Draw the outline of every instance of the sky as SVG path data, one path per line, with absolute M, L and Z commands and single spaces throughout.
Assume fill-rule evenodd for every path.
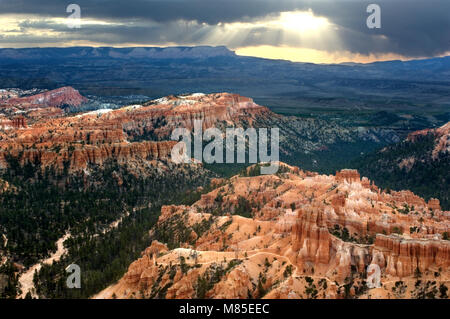
M 402 60 L 450 55 L 450 0 L 231 0 L 9 0 L 0 0 L 0 48 L 34 47 L 107 46 L 123 47 L 132 46 L 195 46 L 199 45 L 226 46 L 237 54 L 315 63 L 368 62 L 398 59 Z M 381 28 L 368 28 L 366 21 L 372 12 L 367 12 L 368 5 L 373 3 L 379 5 Z M 79 28 L 72 28 L 74 21 L 68 18 L 72 13 L 66 11 L 68 4 L 77 4 L 80 10 Z

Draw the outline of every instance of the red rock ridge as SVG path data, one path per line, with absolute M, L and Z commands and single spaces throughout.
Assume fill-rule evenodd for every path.
M 31 149 L 15 149 L 9 152 L 0 152 L 0 168 L 6 168 L 8 164 L 5 157 L 8 154 L 16 157 L 21 156 L 18 161 L 22 165 L 29 163 L 38 163 L 43 168 L 48 167 L 52 167 L 58 170 L 65 169 L 65 163 L 68 163 L 68 167 L 70 171 L 77 171 L 86 169 L 91 164 L 102 165 L 108 160 L 113 159 L 123 164 L 134 159 L 140 159 L 148 161 L 165 159 L 169 159 L 172 148 L 177 142 L 167 141 L 165 142 L 118 143 L 98 145 L 80 145 L 74 146 L 73 151 L 68 148 L 59 150 Z
M 64 87 L 30 96 L 24 97 L 16 97 L 7 99 L 1 104 L 24 108 L 47 107 L 60 107 L 66 105 L 77 107 L 86 102 L 88 100 L 84 97 L 76 90 L 71 87 Z
M 0 144 L 0 169 L 7 166 L 5 157 L 9 154 L 15 156 L 21 155 L 19 162 L 23 164 L 28 162 L 39 163 L 42 167 L 53 166 L 59 169 L 64 167 L 63 163 L 70 163 L 70 170 L 75 171 L 85 169 L 88 164 L 96 164 L 101 165 L 108 159 L 115 158 L 122 162 L 129 158 L 155 159 L 168 158 L 170 154 L 170 148 L 173 142 L 163 142 L 169 139 L 173 130 L 178 127 L 193 129 L 195 119 L 202 119 L 204 128 L 220 125 L 238 123 L 242 118 L 249 122 L 257 116 L 267 115 L 271 112 L 266 108 L 255 104 L 252 99 L 233 94 L 223 93 L 207 95 L 197 94 L 189 96 L 165 98 L 153 101 L 143 106 L 130 106 L 115 110 L 101 110 L 83 113 L 78 115 L 52 119 L 41 119 L 29 127 L 23 122 L 17 123 L 16 128 L 20 125 L 24 129 L 4 131 Z M 150 132 L 153 138 L 162 142 L 140 142 Z

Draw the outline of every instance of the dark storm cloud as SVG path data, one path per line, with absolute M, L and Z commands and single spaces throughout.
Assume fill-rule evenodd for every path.
M 194 20 L 201 23 L 216 24 L 220 22 L 234 22 L 248 20 L 252 18 L 264 16 L 282 11 L 289 11 L 306 7 L 299 1 L 293 0 L 125 0 L 74 0 L 70 1 L 46 0 L 33 1 L 29 0 L 0 0 L 3 13 L 15 13 L 38 14 L 57 17 L 65 16 L 65 8 L 70 3 L 77 3 L 83 10 L 83 14 L 90 17 L 109 19 L 136 19 L 151 20 L 159 22 L 165 22 L 177 20 Z
M 284 11 L 305 10 L 311 9 L 315 15 L 325 17 L 338 28 L 334 31 L 340 43 L 316 43 L 314 47 L 335 52 L 338 48 L 361 54 L 380 53 L 395 53 L 410 57 L 438 55 L 450 51 L 450 0 L 372 0 L 368 1 L 350 0 L 318 0 L 314 1 L 300 0 L 120 0 L 102 0 L 98 1 L 76 0 L 69 1 L 47 0 L 34 1 L 16 0 L 0 0 L 0 12 L 6 14 L 17 14 L 38 15 L 44 17 L 66 17 L 65 7 L 71 2 L 81 5 L 83 18 L 105 20 L 118 23 L 106 26 L 101 25 L 87 26 L 73 31 L 44 21 L 37 24 L 22 22 L 21 27 L 31 29 L 49 28 L 66 33 L 61 42 L 68 39 L 95 41 L 112 45 L 119 45 L 123 43 L 160 44 L 164 42 L 182 44 L 209 44 L 207 35 L 222 29 L 219 23 L 242 22 L 250 22 L 263 19 L 270 15 L 275 16 Z M 261 44 L 303 46 L 300 42 L 292 38 L 290 43 L 282 42 L 280 35 L 282 30 L 258 27 L 258 30 L 251 30 L 243 37 L 227 37 L 222 44 L 232 47 L 252 46 Z M 382 10 L 382 29 L 368 29 L 366 25 L 366 9 L 369 3 L 378 3 Z M 20 36 L 13 41 L 20 42 Z
M 408 56 L 428 56 L 440 54 L 450 51 L 450 0 L 372 0 L 370 1 L 335 1 L 327 4 L 320 2 L 313 8 L 316 14 L 327 17 L 335 24 L 346 29 L 340 32 L 340 36 L 346 47 L 355 52 L 366 54 L 372 52 L 393 52 Z M 361 18 L 361 11 L 367 17 L 366 9 L 369 3 L 376 3 L 381 6 L 382 29 L 367 29 L 366 20 Z M 384 35 L 388 41 L 380 40 L 372 35 Z

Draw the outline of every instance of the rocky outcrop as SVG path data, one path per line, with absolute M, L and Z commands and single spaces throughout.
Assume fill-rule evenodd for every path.
M 72 149 L 67 148 L 63 149 L 15 149 L 11 151 L 0 151 L 0 168 L 8 168 L 8 163 L 6 157 L 11 156 L 17 159 L 22 166 L 28 163 L 38 165 L 43 168 L 48 167 L 52 167 L 58 170 L 64 169 L 65 167 L 72 171 L 76 171 L 86 169 L 90 164 L 102 166 L 107 160 L 115 160 L 119 163 L 126 163 L 135 159 L 140 159 L 149 161 L 156 160 L 169 159 L 172 148 L 176 142 L 142 142 L 140 143 L 116 143 L 100 145 L 78 145 Z
M 66 115 L 59 104 L 63 103 L 76 105 L 82 101 L 70 88 L 63 88 L 58 91 L 50 91 L 10 100 L 15 103 L 6 106 L 10 111 L 4 113 L 7 121 L 11 120 L 13 114 L 20 112 L 28 121 L 28 128 L 19 130 L 10 125 L 11 130 L 5 131 L 0 130 L 0 135 L 4 135 L 0 141 L 0 150 L 9 149 L 23 150 L 32 148 L 37 150 L 55 147 L 56 149 L 79 148 L 77 144 L 94 145 L 116 143 L 139 142 L 144 140 L 159 141 L 166 141 L 171 139 L 172 132 L 177 128 L 185 128 L 192 131 L 196 120 L 201 121 L 203 130 L 214 127 L 224 131 L 227 127 L 256 128 L 280 127 L 280 148 L 282 156 L 293 157 L 298 152 L 321 152 L 324 146 L 340 142 L 353 142 L 367 139 L 366 133 L 375 136 L 377 141 L 385 140 L 373 132 L 352 130 L 319 120 L 281 116 L 272 112 L 267 108 L 256 104 L 252 99 L 235 94 L 227 93 L 204 94 L 198 93 L 187 95 L 165 97 L 139 105 L 131 105 L 118 109 L 101 109 L 72 116 Z M 37 101 L 44 103 L 40 106 L 29 103 Z M 357 176 L 350 176 L 348 180 L 357 180 Z M 346 174 L 351 172 L 342 172 L 342 178 L 346 178 Z
M 186 128 L 193 131 L 195 119 L 202 122 L 202 129 L 224 125 L 226 124 L 238 126 L 241 121 L 246 121 L 250 126 L 256 118 L 273 114 L 266 108 L 255 104 L 252 99 L 235 94 L 224 93 L 206 95 L 202 94 L 196 94 L 176 97 L 171 96 L 152 101 L 139 108 L 125 114 L 111 113 L 105 117 L 112 119 L 117 119 L 124 116 L 128 118 L 125 121 L 124 130 L 131 136 L 138 135 L 150 130 L 154 130 L 154 134 L 160 138 L 169 138 L 173 130 L 178 127 Z
M 145 105 L 135 105 L 116 110 L 99 110 L 68 117 L 41 120 L 28 127 L 24 118 L 20 117 L 13 122 L 6 120 L 5 124 L 10 128 L 0 140 L 0 169 L 8 166 L 6 158 L 10 156 L 17 158 L 23 166 L 27 163 L 38 164 L 41 168 L 50 167 L 61 169 L 68 166 L 71 171 L 83 170 L 90 164 L 102 165 L 107 159 L 113 159 L 124 163 L 128 160 L 135 159 L 148 160 L 169 158 L 174 142 L 169 141 L 172 132 L 177 126 L 193 130 L 195 120 L 202 120 L 204 129 L 218 125 L 237 123 L 243 119 L 249 123 L 256 117 L 271 112 L 266 108 L 255 104 L 252 99 L 233 94 L 223 93 L 210 95 L 198 94 L 164 98 L 150 102 Z M 74 104 L 81 103 L 73 89 L 64 88 L 59 90 L 46 92 L 25 98 L 27 102 L 40 101 L 56 107 L 62 101 Z M 54 107 L 47 107 L 51 111 L 47 115 L 51 117 Z M 156 142 L 146 142 L 150 139 Z
M 331 239 L 324 216 L 323 211 L 320 207 L 306 207 L 303 212 L 299 213 L 299 217 L 297 222 L 293 229 L 292 234 L 293 249 L 298 251 L 298 256 L 302 262 L 313 262 L 316 264 L 328 264 L 330 260 L 331 244 Z
M 292 232 L 292 236 L 293 250 L 299 251 L 297 257 L 299 267 L 305 272 L 315 274 L 328 275 L 335 278 L 338 282 L 343 282 L 351 276 L 352 266 L 360 272 L 364 272 L 366 266 L 370 258 L 370 251 L 369 247 L 360 246 L 347 243 L 340 240 L 331 235 L 328 228 L 329 222 L 326 221 L 326 217 L 323 211 L 323 207 L 317 206 L 315 207 L 307 207 L 305 212 L 301 213 L 296 225 Z
M 345 169 L 343 169 L 343 170 L 336 172 L 336 179 L 339 181 L 345 181 L 350 183 L 360 181 L 361 178 L 360 175 L 357 170 Z
M 439 211 L 441 210 L 440 201 L 437 199 L 433 198 L 428 201 L 428 207 L 433 210 Z
M 430 135 L 434 135 L 436 140 L 434 148 L 432 152 L 432 157 L 435 161 L 437 159 L 440 153 L 450 153 L 450 121 L 443 126 L 436 129 L 427 129 L 410 133 L 407 138 L 407 141 L 414 142 L 416 141 L 418 137 L 423 136 Z
M 15 107 L 24 108 L 49 107 L 58 107 L 69 106 L 78 107 L 88 100 L 84 97 L 76 90 L 71 87 L 63 87 L 58 89 L 53 90 L 34 95 L 22 97 L 15 97 L 7 99 L 1 102 L 1 104 L 15 106 Z
M 25 128 L 27 128 L 27 123 L 26 119 L 22 116 L 21 116 L 14 118 L 12 121 L 12 127 L 16 129 Z
M 382 255 L 382 261 L 381 266 L 385 269 L 386 273 L 392 276 L 401 278 L 415 275 L 417 273 L 422 273 L 431 270 L 439 271 L 439 269 L 448 269 L 450 266 L 450 241 L 417 239 L 405 239 L 398 236 L 386 236 L 378 233 L 373 250 L 374 255 Z
M 11 119 L 11 120 L 4 117 L 0 117 L 0 130 L 14 130 L 23 128 L 27 128 L 27 119 L 22 116 L 18 116 Z
M 409 283 L 408 294 L 413 296 L 418 288 L 414 283 L 419 273 L 423 282 L 446 284 L 450 277 L 450 242 L 442 238 L 450 229 L 450 214 L 439 209 L 435 200 L 427 202 L 409 191 L 384 193 L 366 178 L 361 178 L 357 171 L 347 170 L 339 172 L 334 176 L 314 174 L 286 166 L 286 172 L 277 176 L 236 177 L 214 184 L 215 189 L 191 206 L 163 206 L 157 225 L 149 233 L 157 238 L 159 234 L 181 247 L 171 250 L 160 244 L 152 244 L 143 257 L 131 265 L 127 275 L 100 296 L 108 298 L 114 293 L 119 298 L 139 297 L 138 291 L 143 292 L 142 298 L 157 297 L 163 288 L 167 290 L 165 298 L 257 298 L 265 290 L 267 298 L 379 298 L 392 297 L 394 283 L 398 281 Z M 375 264 L 379 266 L 382 288 L 370 289 L 364 285 Z M 159 254 L 154 247 L 161 247 L 165 253 Z

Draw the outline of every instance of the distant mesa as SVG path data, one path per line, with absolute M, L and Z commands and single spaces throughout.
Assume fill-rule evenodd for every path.
M 197 46 L 193 47 L 167 47 L 163 48 L 155 47 L 135 47 L 123 48 L 101 47 L 100 48 L 88 47 L 55 48 L 47 49 L 34 48 L 16 49 L 0 49 L 0 59 L 11 60 L 40 60 L 63 59 L 93 58 L 134 59 L 190 59 L 220 57 L 229 57 L 236 56 L 235 52 L 230 50 L 224 46 L 219 46 L 215 47 L 209 46 Z

